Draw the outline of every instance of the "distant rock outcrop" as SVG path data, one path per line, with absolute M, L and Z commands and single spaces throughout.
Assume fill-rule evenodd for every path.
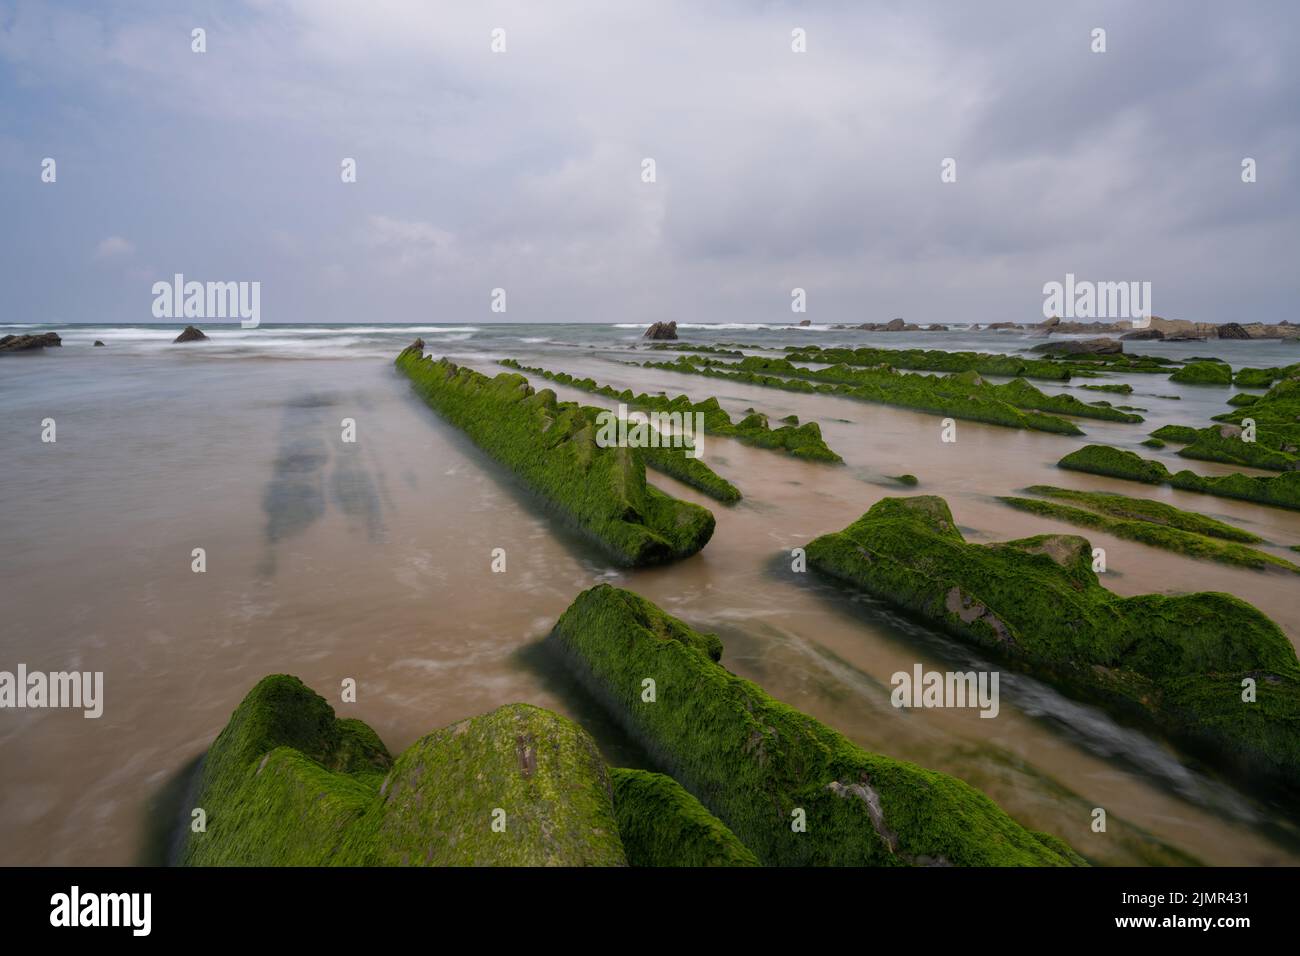
M 3 336 L 0 340 L 0 352 L 8 352 L 25 351 L 53 347 L 61 347 L 61 337 L 53 332 L 44 333 L 17 335 L 11 334 Z
M 807 319 L 803 319 L 798 323 L 799 327 L 808 327 L 811 325 L 811 321 Z
M 209 339 L 201 330 L 194 326 L 189 325 L 173 340 L 173 344 L 197 341 L 205 341 Z
M 1085 340 L 1063 340 L 1034 346 L 1031 351 L 1064 355 L 1089 354 L 1097 355 L 1122 353 L 1123 347 L 1120 341 L 1108 338 L 1097 338 Z
M 648 328 L 643 337 L 647 339 L 658 340 L 678 340 L 676 321 L 670 321 L 668 322 L 655 322 Z
M 93 343 L 93 347 L 104 347 L 105 343 L 100 340 L 95 340 Z
M 1250 335 L 1239 323 L 1232 322 L 1222 324 L 1218 328 L 1218 337 L 1221 339 L 1249 339 Z
M 1163 340 L 1165 337 L 1164 333 L 1157 329 L 1143 329 L 1122 334 L 1119 339 L 1126 341 L 1138 341 Z

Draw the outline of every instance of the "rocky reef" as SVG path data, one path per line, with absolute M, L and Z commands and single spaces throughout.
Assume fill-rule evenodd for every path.
M 1227 593 L 1209 592 L 1169 597 L 1158 593 L 1122 598 L 1102 586 L 1093 571 L 1090 542 L 1076 535 L 1044 535 L 989 545 L 966 543 L 944 499 L 931 496 L 882 499 L 843 531 L 822 536 L 806 546 L 809 565 L 838 581 L 871 593 L 947 632 L 1083 698 L 1096 701 L 1129 718 L 1143 720 L 1196 751 L 1294 792 L 1300 781 L 1300 661 L 1285 634 L 1256 608 Z M 1258 698 L 1244 700 L 1249 683 Z
M 1046 379 L 1056 381 L 1068 381 L 1071 376 L 1069 367 L 1053 361 L 1001 354 L 962 351 L 952 352 L 941 350 L 819 347 L 810 345 L 786 348 L 787 358 L 793 362 L 818 362 L 866 367 L 885 365 L 900 369 L 949 373 L 971 371 L 984 375 Z
M 1072 435 L 1082 434 L 1082 429 L 1067 419 L 1018 408 L 1001 395 L 1034 401 L 1031 390 L 1046 401 L 1051 400 L 1022 379 L 1004 386 L 987 385 L 973 371 L 950 376 L 932 376 L 899 372 L 893 369 L 871 370 L 839 366 L 814 371 L 794 365 L 785 359 L 765 359 L 752 356 L 737 364 L 683 356 L 672 362 L 643 362 L 642 366 L 729 380 L 790 391 L 835 395 L 867 402 L 906 408 L 931 414 L 1004 426 Z M 1098 417 L 1111 415 L 1070 397 L 1075 406 L 1093 410 Z M 1116 411 L 1119 420 L 1141 421 L 1140 417 Z
M 644 393 L 635 394 L 629 389 L 617 390 L 607 385 L 600 385 L 590 378 L 577 378 L 567 373 L 525 366 L 512 359 L 505 359 L 499 363 L 506 367 L 542 377 L 557 383 L 617 400 L 637 409 L 678 414 L 702 413 L 705 432 L 732 438 L 750 446 L 784 451 L 794 457 L 814 461 L 839 462 L 843 459 L 828 447 L 816 422 L 808 422 L 801 425 L 796 421 L 772 429 L 767 416 L 753 412 L 739 422 L 734 422 L 714 396 L 695 403 L 686 394 L 672 398 Z
M 0 338 L 0 353 L 38 350 L 50 347 L 61 347 L 61 339 L 59 335 L 53 332 L 17 335 L 8 334 Z
M 1094 512 L 1053 501 L 1002 495 L 999 500 L 1010 506 L 1039 516 L 1105 532 L 1118 537 L 1192 557 L 1260 570 L 1277 569 L 1300 573 L 1299 565 L 1238 543 L 1225 541 L 1149 521 Z
M 669 496 L 646 482 L 642 449 L 600 446 L 596 441 L 595 409 L 586 409 L 573 402 L 560 402 L 549 388 L 536 393 L 521 374 L 503 373 L 493 379 L 448 361 L 423 356 L 423 342 L 418 341 L 398 355 L 395 366 L 410 378 L 416 391 L 430 407 L 465 432 L 478 446 L 509 469 L 548 504 L 626 565 L 637 566 L 667 562 L 693 555 L 706 545 L 715 527 L 714 515 L 705 508 Z
M 601 584 L 581 594 L 558 621 L 549 639 L 578 677 L 660 766 L 730 828 L 764 865 L 1072 865 L 1084 862 L 1060 840 L 1022 828 L 980 792 L 954 778 L 863 750 L 820 722 L 768 697 L 759 687 L 730 673 L 719 663 L 723 646 L 716 636 L 698 632 L 634 593 Z M 646 679 L 654 680 L 657 694 L 651 703 L 643 697 Z
M 1179 489 L 1244 500 L 1300 511 L 1300 472 L 1290 471 L 1280 475 L 1263 477 L 1239 474 L 1220 476 L 1203 476 L 1187 470 L 1171 473 L 1162 463 L 1144 458 L 1131 451 L 1093 444 L 1066 455 L 1057 464 L 1061 468 L 1152 484 L 1167 484 Z

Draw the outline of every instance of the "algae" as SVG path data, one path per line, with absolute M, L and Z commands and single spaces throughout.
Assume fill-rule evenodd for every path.
M 818 721 L 768 697 L 760 688 L 720 666 L 721 644 L 715 636 L 700 633 L 633 593 L 601 584 L 581 594 L 558 621 L 549 639 L 580 678 L 660 765 L 726 824 L 765 865 L 1073 865 L 1083 861 L 1057 840 L 1041 838 L 1015 822 L 984 795 L 955 778 L 862 750 Z M 641 691 L 646 677 L 656 681 L 657 700 L 644 702 Z M 802 816 L 807 828 L 801 833 L 795 825 Z
M 711 511 L 672 497 L 646 483 L 643 449 L 598 445 L 593 417 L 601 411 L 558 400 L 552 390 L 534 391 L 522 375 L 503 373 L 492 379 L 443 359 L 422 358 L 423 343 L 419 342 L 401 353 L 395 363 L 411 380 L 415 389 L 428 405 L 464 431 L 479 447 L 513 471 L 522 481 L 624 564 L 635 566 L 661 563 L 693 555 L 707 544 L 716 524 Z
M 1121 597 L 1103 587 L 1092 569 L 1090 542 L 1076 535 L 1046 535 L 987 545 L 969 545 L 957 528 L 945 500 L 931 496 L 883 499 L 843 531 L 819 537 L 806 547 L 809 565 L 834 579 L 862 589 L 1069 691 L 1145 722 L 1199 752 L 1294 792 L 1300 781 L 1300 665 L 1293 647 L 1278 626 L 1254 607 L 1227 593 L 1209 592 L 1172 596 L 1157 594 Z M 1258 684 L 1258 701 L 1242 702 L 1243 681 L 1250 678 Z

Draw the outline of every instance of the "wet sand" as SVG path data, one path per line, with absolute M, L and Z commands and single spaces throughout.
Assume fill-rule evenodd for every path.
M 615 569 L 587 542 L 559 526 L 503 471 L 415 399 L 387 360 L 296 360 L 134 356 L 36 388 L 33 363 L 4 378 L 6 466 L 0 492 L 6 515 L 0 559 L 6 614 L 3 666 L 105 671 L 105 716 L 86 721 L 79 711 L 11 711 L 0 719 L 0 864 L 122 864 L 139 860 L 151 798 L 214 737 L 252 684 L 267 673 L 292 672 L 332 701 L 339 713 L 368 721 L 395 753 L 436 727 L 518 700 L 552 708 L 583 721 L 615 762 L 636 764 L 643 758 L 553 664 L 539 641 L 579 591 L 603 580 L 631 588 L 723 641 L 725 665 L 872 749 L 963 777 L 1029 827 L 1055 833 L 1100 863 L 1300 864 L 1300 841 L 1282 813 L 1147 736 L 1003 670 L 1001 715 L 988 721 L 973 711 L 897 710 L 889 705 L 889 676 L 916 664 L 947 670 L 979 658 L 865 598 L 853 599 L 789 568 L 789 550 L 849 523 L 882 496 L 918 493 L 943 495 L 969 540 L 988 541 L 1073 528 L 1013 510 L 992 498 L 1037 482 L 1146 495 L 1241 524 L 1275 542 L 1272 554 L 1300 541 L 1300 513 L 1061 471 L 1053 463 L 1086 440 L 959 422 L 957 444 L 941 443 L 938 417 L 824 396 L 811 396 L 616 364 L 596 351 L 512 352 L 519 360 L 642 390 L 717 396 L 733 415 L 747 408 L 817 420 L 845 466 L 810 464 L 710 436 L 705 459 L 747 496 L 728 509 L 661 475 L 655 484 L 714 510 L 718 530 L 702 554 L 667 567 L 631 572 Z M 1109 557 L 1104 583 L 1120 594 L 1225 589 L 1261 607 L 1297 642 L 1300 620 L 1293 578 L 1189 559 L 1089 531 Z M 1132 446 L 1159 424 L 1192 418 L 1176 411 L 1137 427 L 1082 421 L 1088 439 Z M 1212 474 L 1234 469 L 1141 450 L 1170 464 Z M 49 414 L 60 422 L 57 445 L 40 445 L 38 421 Z M 358 703 L 338 702 L 345 677 L 358 681 Z M 1107 809 L 1107 833 L 1090 832 L 1091 810 Z M 341 419 L 356 419 L 357 443 L 341 442 Z M 915 491 L 886 478 L 905 471 L 921 478 Z M 195 547 L 206 548 L 207 573 L 190 571 Z M 489 570 L 496 547 L 507 550 L 506 573 Z M 560 396 L 602 405 L 594 396 L 559 388 Z M 490 373 L 492 355 L 463 356 Z

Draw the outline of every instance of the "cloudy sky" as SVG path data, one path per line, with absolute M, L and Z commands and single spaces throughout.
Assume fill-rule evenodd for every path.
M 791 288 L 805 287 L 812 321 L 1039 320 L 1045 283 L 1071 274 L 1100 281 L 1151 281 L 1156 314 L 1205 321 L 1300 319 L 1293 308 L 1300 286 L 1300 5 L 1293 2 L 728 2 L 337 0 L 0 2 L 0 322 L 150 322 L 151 284 L 179 272 L 199 281 L 261 281 L 261 321 L 789 321 Z M 507 289 L 507 314 L 488 310 L 494 287 Z M 1242 158 L 1256 159 L 1258 182 L 1242 183 Z M 941 183 L 940 164 L 955 157 L 958 181 Z M 356 159 L 357 183 L 341 182 L 341 162 Z M 793 29 L 806 30 L 807 53 L 791 52 Z M 206 53 L 191 52 L 193 28 L 206 30 Z M 56 159 L 57 182 L 41 182 L 44 158 Z M 1106 53 L 1091 52 L 1095 27 L 1106 29 Z M 656 182 L 641 181 L 644 158 L 655 159 Z M 505 30 L 505 53 L 491 51 L 495 28 Z

